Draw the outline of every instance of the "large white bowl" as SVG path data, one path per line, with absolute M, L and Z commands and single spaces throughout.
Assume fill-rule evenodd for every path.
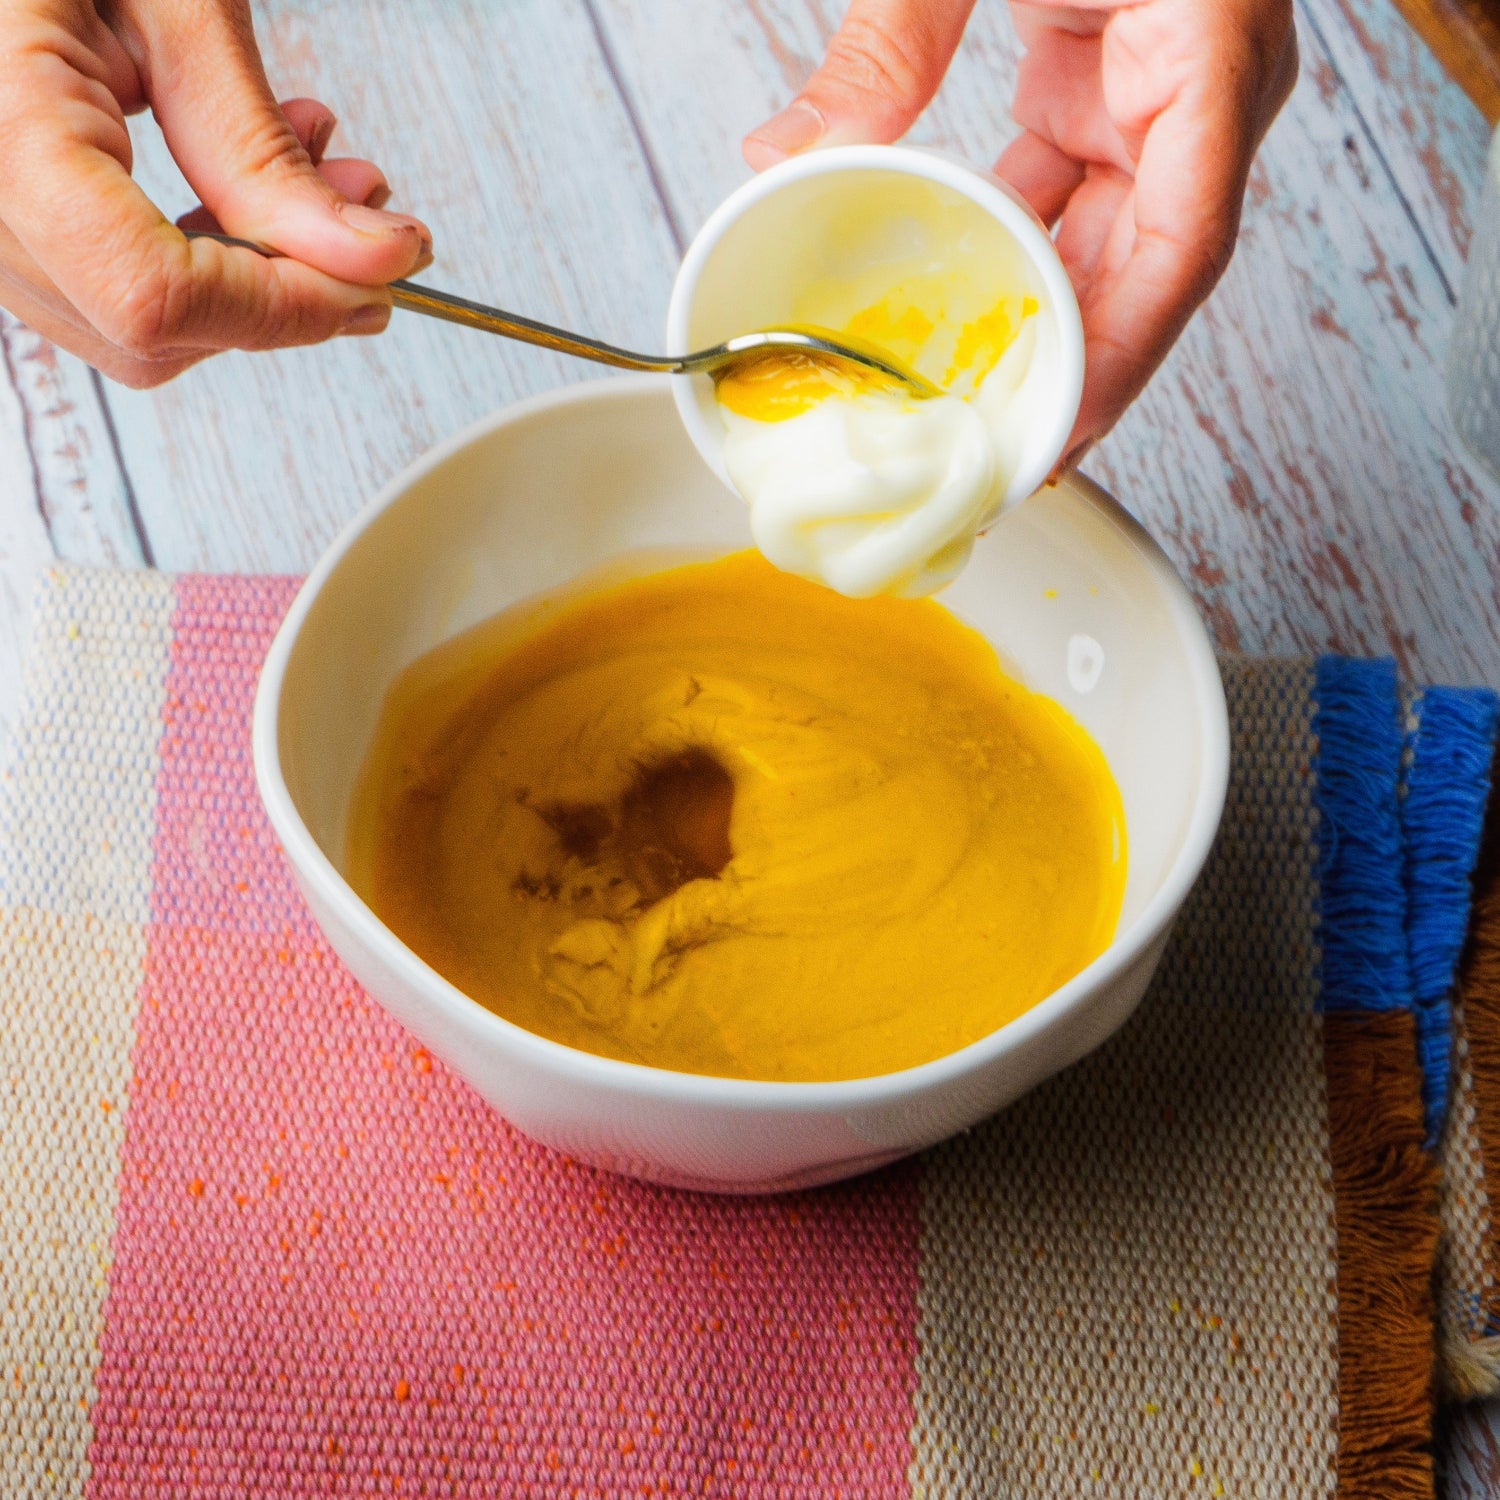
M 990 638 L 1017 676 L 1063 703 L 1095 736 L 1122 790 L 1129 838 L 1129 875 L 1118 936 L 1103 955 L 1031 1011 L 960 1051 L 900 1073 L 823 1084 L 754 1082 L 671 1072 L 585 1054 L 518 1028 L 469 999 L 396 939 L 345 880 L 346 812 L 389 683 L 415 657 L 490 614 L 632 551 L 647 557 L 723 554 L 748 544 L 745 507 L 713 478 L 685 435 L 665 379 L 634 377 L 575 386 L 501 411 L 441 445 L 388 485 L 344 532 L 306 581 L 271 648 L 256 698 L 253 753 L 263 801 L 313 913 L 339 955 L 372 995 L 522 1131 L 581 1160 L 659 1182 L 721 1191 L 764 1191 L 836 1180 L 910 1153 L 976 1123 L 1100 1044 L 1134 1009 L 1157 963 L 1173 919 L 1204 862 L 1221 813 L 1228 763 L 1226 710 L 1214 656 L 1188 595 L 1157 547 L 1104 493 L 1080 478 L 1023 502 L 997 525 L 943 601 Z M 920 962 L 912 964 L 912 1005 L 926 1004 Z

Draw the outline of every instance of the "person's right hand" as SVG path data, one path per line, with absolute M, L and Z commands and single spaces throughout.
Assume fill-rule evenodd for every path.
M 1022 129 L 995 166 L 1055 232 L 1057 249 L 1078 294 L 1087 347 L 1084 391 L 1068 452 L 1071 463 L 1115 422 L 1141 389 L 1230 261 L 1254 152 L 1296 82 L 1298 57 L 1291 0 L 1010 0 L 1024 54 L 1012 114 Z M 959 42 L 976 0 L 853 0 L 823 63 L 790 106 L 747 137 L 744 154 L 756 170 L 812 146 L 898 139 L 933 97 Z
M 128 386 L 156 385 L 209 354 L 226 348 L 264 349 L 382 330 L 391 310 L 384 284 L 429 262 L 432 237 L 419 220 L 380 210 L 389 192 L 379 168 L 361 160 L 321 161 L 335 119 L 325 105 L 304 98 L 279 107 L 263 73 L 246 0 L 5 0 L 0 7 L 0 303 L 39 332 Z M 204 206 L 182 221 L 276 247 L 279 259 L 186 236 L 157 209 L 130 176 L 132 154 L 125 116 L 150 106 L 174 158 Z

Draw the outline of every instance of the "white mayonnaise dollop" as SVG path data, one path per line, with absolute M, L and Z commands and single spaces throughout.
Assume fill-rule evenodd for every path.
M 829 397 L 799 415 L 775 422 L 760 421 L 726 410 L 725 464 L 734 483 L 749 503 L 755 545 L 774 565 L 857 598 L 879 594 L 926 595 L 948 583 L 966 563 L 976 534 L 995 509 L 999 475 L 993 444 L 978 411 L 955 396 L 916 401 L 890 392 L 873 392 L 849 399 Z
M 796 414 L 765 421 L 720 404 L 725 428 L 725 463 L 732 482 L 749 503 L 755 545 L 779 568 L 820 582 L 851 597 L 928 595 L 947 585 L 966 564 L 977 535 L 994 521 L 1026 440 L 1025 405 L 1017 396 L 1035 352 L 1035 319 L 1026 318 L 1014 340 L 966 399 L 955 395 L 924 399 L 890 388 L 834 382 L 824 395 Z

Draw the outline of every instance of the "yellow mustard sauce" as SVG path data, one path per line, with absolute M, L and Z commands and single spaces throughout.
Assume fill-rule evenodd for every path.
M 751 552 L 638 577 L 575 600 L 512 610 L 417 661 L 390 692 L 350 819 L 350 878 L 376 913 L 419 955 L 477 1001 L 533 1032 L 597 1054 L 688 1072 L 776 1080 L 834 1080 L 896 1071 L 952 1052 L 1026 1011 L 1101 953 L 1117 926 L 1127 865 L 1121 797 L 1101 752 L 1065 710 L 1007 677 L 989 643 L 935 602 L 880 598 L 856 602 L 775 569 Z
M 909 278 L 883 298 L 859 310 L 836 330 L 877 346 L 933 380 L 949 393 L 970 398 L 1016 338 L 1024 320 L 1037 314 L 1039 304 L 1031 296 L 1007 295 L 980 314 L 954 325 L 946 310 L 948 279 L 935 277 Z M 776 422 L 798 415 L 830 397 L 850 398 L 899 388 L 878 373 L 812 353 L 787 348 L 738 362 L 715 380 L 718 403 L 738 415 L 762 422 Z

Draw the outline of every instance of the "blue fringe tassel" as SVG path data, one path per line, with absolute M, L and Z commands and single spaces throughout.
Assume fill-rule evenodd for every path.
M 1451 991 L 1466 932 L 1471 902 L 1471 882 L 1483 825 L 1500 703 L 1489 689 L 1430 688 L 1415 704 L 1418 722 L 1411 736 L 1401 818 L 1405 833 L 1406 931 L 1422 1076 L 1427 1146 L 1435 1147 L 1446 1111 L 1452 1071 Z
M 1326 1011 L 1383 1011 L 1412 1007 L 1412 994 L 1407 946 L 1402 827 L 1397 806 L 1402 754 L 1395 664 L 1388 659 L 1360 660 L 1326 656 L 1317 661 L 1313 726 L 1318 739 L 1315 798 L 1320 814 L 1318 869 L 1320 890 L 1321 1008 Z

